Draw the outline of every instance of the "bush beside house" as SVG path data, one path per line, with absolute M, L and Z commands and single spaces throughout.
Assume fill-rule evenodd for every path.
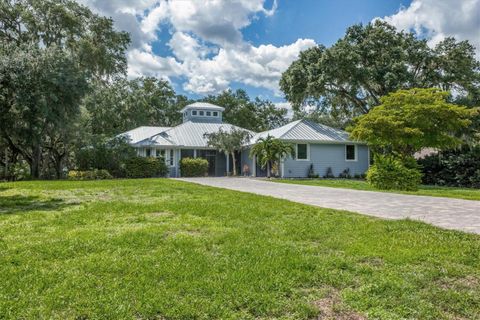
M 126 162 L 125 171 L 126 169 L 126 178 L 142 178 L 165 177 L 168 173 L 168 168 L 162 158 L 144 157 L 133 157 Z
M 418 185 L 420 184 L 422 175 L 419 171 L 417 166 L 414 160 L 405 163 L 398 159 L 391 156 L 379 156 L 381 155 L 375 157 L 375 163 L 371 166 L 367 172 L 367 182 L 376 188 L 384 190 L 397 190 L 414 191 L 418 190 Z
M 181 173 L 183 177 L 202 177 L 207 175 L 208 173 L 208 162 L 206 159 L 198 158 L 183 158 L 180 162 L 180 167 Z

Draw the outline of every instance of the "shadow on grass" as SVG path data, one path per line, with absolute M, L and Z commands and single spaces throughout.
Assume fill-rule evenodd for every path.
M 11 214 L 32 211 L 47 211 L 58 210 L 63 208 L 70 204 L 65 203 L 62 199 L 42 199 L 37 196 L 23 196 L 21 195 L 3 196 L 0 195 L 0 215 L 5 214 Z

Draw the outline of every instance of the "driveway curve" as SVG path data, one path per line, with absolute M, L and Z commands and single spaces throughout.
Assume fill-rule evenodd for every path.
M 220 177 L 216 178 L 179 178 L 178 180 L 216 187 L 275 197 L 305 204 L 328 208 L 345 210 L 387 219 L 401 219 L 408 218 L 425 222 L 442 228 L 459 230 L 467 232 L 480 234 L 480 201 L 466 200 L 436 197 L 408 195 L 325 187 L 278 183 L 257 179 L 247 178 Z

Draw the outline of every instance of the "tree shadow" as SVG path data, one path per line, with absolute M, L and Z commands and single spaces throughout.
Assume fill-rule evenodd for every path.
M 50 199 L 42 199 L 37 196 L 26 196 L 20 195 L 4 196 L 0 195 L 0 215 L 7 214 L 24 213 L 30 211 L 47 211 L 58 210 L 73 204 L 69 204 L 60 199 L 56 198 Z

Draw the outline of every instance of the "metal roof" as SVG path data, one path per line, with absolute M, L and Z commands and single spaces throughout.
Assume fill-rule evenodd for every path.
M 235 128 L 248 131 L 252 134 L 252 138 L 249 144 L 254 144 L 261 138 L 265 138 L 269 135 L 275 138 L 287 141 L 303 141 L 310 142 L 339 143 L 352 142 L 347 132 L 333 128 L 307 120 L 297 120 L 278 128 L 258 133 L 253 132 L 227 123 L 216 123 L 200 121 L 187 121 L 175 127 L 140 127 L 129 131 L 122 134 L 130 137 L 130 143 L 139 146 L 193 147 L 208 148 L 207 140 L 204 135 L 210 133 L 217 132 L 221 129 L 228 132 Z
M 118 135 L 119 136 L 125 136 L 129 139 L 129 143 L 134 144 L 158 134 L 167 130 L 171 129 L 171 127 L 160 127 L 146 126 L 142 126 Z
M 203 135 L 207 134 L 217 132 L 221 129 L 224 131 L 230 132 L 234 128 L 249 131 L 252 135 L 256 133 L 227 123 L 212 123 L 192 121 L 188 121 L 173 128 L 159 135 L 160 136 L 173 142 L 176 146 L 187 147 L 208 147 L 208 139 Z
M 183 113 L 185 111 L 193 108 L 194 109 L 198 109 L 214 111 L 222 111 L 222 113 L 225 109 L 223 107 L 212 104 L 205 102 L 196 102 L 186 106 L 182 109 L 179 111 Z
M 261 138 L 265 138 L 269 135 L 281 140 L 294 141 L 305 141 L 335 143 L 353 142 L 349 139 L 349 135 L 347 132 L 310 121 L 306 120 L 297 120 L 286 125 L 272 130 L 262 132 L 257 134 L 252 138 L 251 143 L 253 144 Z

